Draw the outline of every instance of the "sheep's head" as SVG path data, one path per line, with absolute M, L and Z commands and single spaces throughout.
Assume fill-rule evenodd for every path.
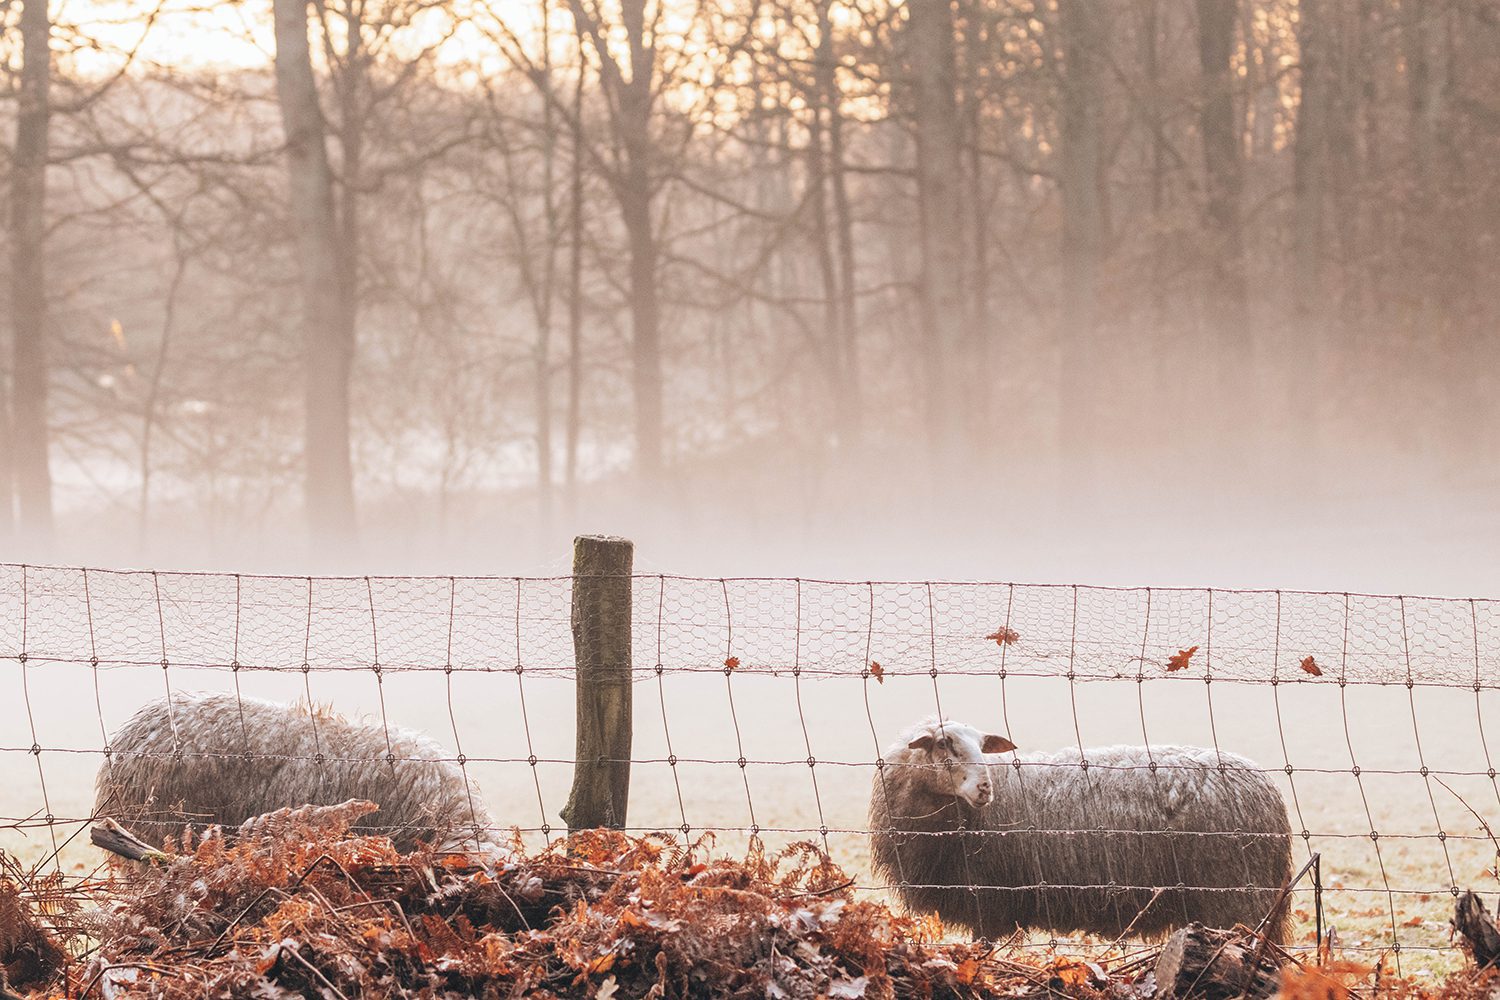
M 894 763 L 911 766 L 913 789 L 939 801 L 956 800 L 973 809 L 985 807 L 993 799 L 993 788 L 986 755 L 1015 750 L 1015 745 L 1003 736 L 984 733 L 967 724 L 933 718 L 919 723 L 906 731 L 888 754 Z

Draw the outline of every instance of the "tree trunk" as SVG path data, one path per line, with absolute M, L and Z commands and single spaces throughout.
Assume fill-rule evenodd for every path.
M 985 182 L 984 127 L 985 82 L 979 69 L 987 62 L 991 45 L 986 18 L 988 12 L 976 3 L 968 5 L 964 36 L 966 57 L 964 89 L 965 99 L 964 114 L 967 167 L 966 174 L 969 226 L 965 246 L 968 259 L 966 327 L 974 340 L 969 360 L 979 377 L 970 380 L 971 403 L 983 426 L 989 426 L 995 419 L 991 381 L 986 376 L 996 361 L 990 318 L 991 268 L 989 257 L 991 220 Z
M 47 0 L 24 0 L 20 16 L 22 62 L 12 174 L 11 238 L 12 242 L 13 372 L 11 436 L 14 479 L 20 528 L 30 543 L 44 550 L 53 540 L 53 521 L 47 404 L 49 373 L 47 346 L 49 339 L 45 260 L 46 217 L 45 208 L 50 106 L 50 21 Z M 10 520 L 10 498 L 7 493 L 5 522 Z
M 546 231 L 540 285 L 532 290 L 533 309 L 536 326 L 536 340 L 534 353 L 538 509 L 544 534 L 550 533 L 553 499 L 553 435 L 551 350 L 556 268 L 561 232 L 555 185 L 557 144 L 556 113 L 551 99 L 542 101 L 543 211 Z M 542 18 L 541 42 L 542 46 L 541 84 L 549 95 L 552 89 L 552 39 L 545 0 L 539 8 Z
M 1232 407 L 1250 398 L 1248 378 L 1252 354 L 1246 322 L 1245 258 L 1240 206 L 1243 186 L 1240 131 L 1235 114 L 1233 57 L 1238 23 L 1238 0 L 1197 0 L 1199 55 L 1204 91 L 1199 117 L 1206 176 L 1206 210 L 1212 242 L 1207 316 L 1212 328 L 1206 341 L 1214 350 L 1212 370 L 1216 372 L 1221 404 Z
M 1419 220 L 1426 214 L 1433 199 L 1435 155 L 1444 143 L 1443 128 L 1450 79 L 1447 61 L 1446 26 L 1447 12 L 1443 4 L 1404 9 L 1403 39 L 1407 69 L 1408 101 L 1408 145 L 1417 209 L 1414 213 Z
M 811 113 L 807 121 L 807 141 L 802 153 L 806 165 L 808 218 L 807 237 L 820 279 L 823 317 L 818 335 L 813 342 L 833 403 L 834 421 L 837 425 L 840 403 L 841 351 L 836 344 L 838 317 L 837 281 L 831 242 L 827 190 L 827 164 L 825 119 L 821 102 L 809 99 Z
M 651 182 L 644 170 L 631 166 L 621 194 L 621 207 L 629 245 L 630 309 L 632 321 L 632 380 L 635 408 L 636 466 L 642 484 L 648 488 L 661 481 L 664 461 L 663 426 L 663 393 L 657 281 L 658 249 L 653 225 Z
M 309 530 L 314 548 L 329 553 L 338 551 L 355 538 L 350 431 L 349 385 L 355 339 L 351 261 L 343 258 L 353 247 L 342 246 L 322 115 L 309 51 L 307 0 L 275 0 L 276 84 L 285 135 L 290 202 L 300 267 L 306 360 L 305 487 Z
M 150 558 L 148 545 L 150 522 L 153 435 L 158 415 L 157 410 L 173 337 L 178 300 L 189 265 L 188 251 L 182 246 L 180 240 L 175 240 L 175 263 L 172 277 L 168 285 L 157 356 L 153 366 L 142 411 L 142 426 L 139 455 L 140 469 L 140 484 L 137 532 L 137 546 L 143 560 Z
M 570 8 L 579 37 L 589 37 L 598 58 L 602 84 L 608 94 L 612 127 L 619 151 L 618 167 L 609 174 L 628 240 L 630 310 L 632 321 L 632 384 L 635 406 L 636 467 L 641 486 L 648 491 L 662 480 L 664 460 L 663 381 L 658 280 L 659 251 L 653 213 L 656 184 L 654 144 L 651 129 L 656 74 L 654 38 L 646 22 L 646 0 L 622 0 L 619 15 L 630 57 L 628 78 L 606 40 L 607 28 L 596 21 L 581 0 L 571 0 Z
M 1324 0 L 1300 0 L 1298 30 L 1300 92 L 1293 138 L 1292 292 L 1295 321 L 1289 352 L 1286 409 L 1290 423 L 1288 438 L 1292 453 L 1298 457 L 1309 485 L 1314 487 L 1321 477 L 1321 454 L 1324 347 L 1328 342 L 1329 313 L 1324 298 L 1325 224 L 1331 143 L 1330 122 L 1334 93 L 1330 41 Z
M 856 266 L 852 214 L 847 183 L 842 95 L 837 76 L 837 57 L 833 48 L 834 29 L 831 16 L 831 0 L 818 0 L 819 40 L 816 59 L 819 99 L 827 115 L 827 144 L 826 175 L 830 195 L 831 227 L 836 257 L 836 296 L 835 325 L 830 331 L 835 337 L 841 373 L 838 428 L 841 446 L 847 450 L 856 446 L 861 435 L 862 401 L 859 374 L 858 322 L 855 285 Z
M 1314 316 L 1321 311 L 1324 229 L 1323 224 L 1327 185 L 1331 88 L 1329 45 L 1323 7 L 1326 0 L 1300 0 L 1298 30 L 1300 95 L 1295 126 L 1293 161 L 1293 190 L 1294 194 L 1292 276 L 1296 310 L 1303 316 Z
M 571 124 L 572 132 L 569 220 L 570 233 L 569 246 L 567 315 L 568 333 L 568 384 L 565 456 L 565 478 L 569 515 L 576 514 L 578 464 L 581 427 L 582 365 L 582 328 L 583 178 L 583 96 L 586 71 L 580 38 L 579 45 L 579 65 Z
M 1063 60 L 1058 178 L 1062 205 L 1062 307 L 1060 429 L 1064 460 L 1080 471 L 1079 480 L 1086 480 L 1102 422 L 1100 346 L 1097 341 L 1099 271 L 1104 257 L 1107 223 L 1103 187 L 1103 156 L 1100 129 L 1100 80 L 1105 62 L 1104 10 L 1093 0 L 1059 0 L 1057 10 Z
M 1162 33 L 1159 0 L 1145 0 L 1141 30 L 1143 46 L 1142 57 L 1146 77 L 1147 99 L 1145 111 L 1150 132 L 1150 216 L 1152 224 L 1150 279 L 1151 283 L 1152 323 L 1160 329 L 1167 320 L 1166 283 L 1168 272 L 1169 243 L 1166 232 L 1167 220 L 1165 215 L 1166 163 L 1165 121 L 1160 48 Z
M 654 37 L 648 33 L 646 22 L 646 0 L 622 0 L 621 13 L 631 57 L 629 83 L 619 89 L 619 110 L 628 160 L 622 183 L 622 208 L 630 246 L 630 285 L 633 343 L 633 377 L 636 411 L 637 465 L 641 480 L 648 488 L 661 481 L 664 461 L 663 379 L 660 334 L 660 315 L 657 282 L 659 253 L 653 217 L 654 185 L 651 120 L 655 75 Z
M 915 99 L 917 184 L 920 213 L 922 340 L 930 449 L 940 472 L 950 472 L 962 440 L 961 399 L 956 381 L 965 344 L 963 282 L 964 210 L 959 193 L 962 180 L 961 132 L 955 85 L 955 28 L 949 0 L 908 0 L 908 30 Z
M 1206 171 L 1209 227 L 1213 244 L 1209 282 L 1209 318 L 1218 325 L 1218 359 L 1221 364 L 1243 364 L 1248 353 L 1245 326 L 1245 241 L 1241 226 L 1241 197 L 1245 184 L 1241 160 L 1241 134 L 1235 116 L 1235 32 L 1238 25 L 1238 0 L 1199 0 L 1199 65 L 1203 71 L 1203 104 L 1199 111 L 1199 129 L 1203 139 L 1203 163 Z

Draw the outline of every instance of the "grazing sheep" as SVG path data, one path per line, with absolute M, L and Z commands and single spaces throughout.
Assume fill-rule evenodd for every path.
M 480 798 L 448 751 L 426 735 L 392 727 L 388 736 L 382 724 L 350 722 L 333 714 L 230 694 L 186 693 L 146 703 L 116 734 L 96 780 L 96 815 L 112 816 L 145 840 L 159 843 L 164 833 L 216 824 L 230 831 L 250 818 L 285 807 L 337 804 L 353 798 L 373 801 L 380 808 L 359 830 L 389 835 L 400 850 L 409 851 L 422 841 L 446 849 L 474 849 L 501 854 L 505 847 Z
M 1009 741 L 959 723 L 932 718 L 913 726 L 888 750 L 874 780 L 870 816 L 874 867 L 912 911 L 936 912 L 944 921 L 990 939 L 1024 928 L 1118 937 L 1128 932 L 1152 937 L 1195 920 L 1214 927 L 1259 924 L 1272 908 L 1291 873 L 1290 831 L 1283 797 L 1253 763 L 1236 755 L 1188 746 L 1120 746 L 1031 754 L 1001 761 L 986 756 L 1016 749 Z M 1266 925 L 1272 940 L 1283 940 L 1286 916 L 1284 904 Z

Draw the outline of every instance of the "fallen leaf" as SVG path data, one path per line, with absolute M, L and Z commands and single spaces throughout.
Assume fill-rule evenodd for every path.
M 870 661 L 870 673 L 877 681 L 877 683 L 883 684 L 883 669 L 881 665 L 878 661 Z
M 1416 927 L 1422 925 L 1423 921 L 1423 916 L 1418 915 L 1402 922 L 1401 926 L 1406 927 Z
M 279 943 L 267 949 L 255 966 L 256 975 L 264 975 L 280 961 L 281 944 Z
M 727 670 L 732 671 L 740 666 L 740 659 L 735 656 L 729 656 L 724 660 L 724 665 Z
M 959 963 L 955 972 L 955 979 L 961 984 L 967 985 L 972 984 L 979 971 L 979 962 L 973 958 L 968 958 Z
M 924 943 L 934 943 L 940 941 L 945 933 L 945 928 L 941 920 L 935 912 L 929 912 L 922 915 L 918 921 L 914 933 L 914 938 Z
M 853 978 L 841 978 L 830 983 L 826 994 L 832 1000 L 857 1000 L 865 996 L 868 985 L 868 978 L 864 976 Z
M 1049 970 L 1052 976 L 1066 985 L 1081 986 L 1088 984 L 1090 972 L 1087 964 L 1082 961 L 1065 957 L 1059 957 L 1052 962 Z
M 1007 626 L 1002 628 L 993 633 L 984 638 L 995 641 L 999 646 L 1006 646 L 1014 644 L 1019 641 L 1019 633 Z
M 599 986 L 595 994 L 595 1000 L 612 1000 L 618 989 L 616 979 L 613 975 L 609 975 Z
M 1196 645 L 1185 649 L 1180 649 L 1178 653 L 1170 657 L 1167 664 L 1167 671 L 1171 672 L 1188 668 L 1191 657 L 1195 654 L 1199 647 Z
M 1321 668 L 1316 662 L 1313 656 L 1309 655 L 1301 661 L 1300 666 L 1303 671 L 1313 676 L 1321 676 L 1323 672 Z

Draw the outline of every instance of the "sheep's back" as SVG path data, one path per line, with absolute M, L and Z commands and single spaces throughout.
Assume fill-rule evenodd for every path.
M 1164 745 L 1151 747 L 1108 747 L 1025 755 L 993 766 L 999 794 L 984 814 L 983 852 L 1004 884 L 1048 887 L 1019 897 L 1026 923 L 1063 930 L 1086 929 L 1115 934 L 1135 919 L 1135 931 L 1150 934 L 1193 919 L 1215 926 L 1260 922 L 1290 872 L 1290 831 L 1283 798 L 1267 777 L 1245 758 L 1204 748 Z
M 1172 831 L 1202 833 L 1237 832 L 1277 836 L 1290 834 L 1283 798 L 1269 779 L 1251 761 L 1238 755 L 1201 747 L 1162 745 L 1153 747 L 1114 746 L 1018 756 L 1015 761 L 993 765 L 999 779 L 1019 789 L 1043 829 L 1060 830 Z M 1000 795 L 989 810 L 996 822 L 1005 822 L 1006 797 Z M 1079 810 L 1079 803 L 1087 803 L 1087 812 Z
M 404 849 L 453 831 L 494 826 L 463 776 L 440 744 L 420 734 L 394 727 L 387 728 L 308 712 L 290 706 L 231 695 L 186 693 L 148 703 L 116 734 L 96 783 L 96 811 L 116 817 L 147 840 L 159 841 L 164 832 L 214 823 L 231 828 L 254 816 L 287 806 L 336 804 L 355 797 L 376 802 L 381 810 L 365 819 L 365 830 L 389 834 Z

